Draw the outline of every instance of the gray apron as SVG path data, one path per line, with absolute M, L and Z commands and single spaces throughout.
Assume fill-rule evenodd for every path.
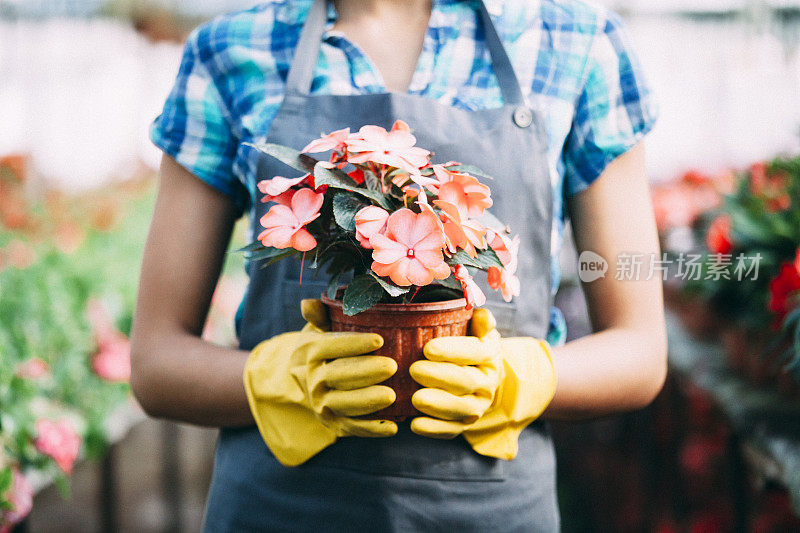
M 416 436 L 402 423 L 397 436 L 383 439 L 343 438 L 298 468 L 283 468 L 271 454 L 256 428 L 221 429 L 205 519 L 205 531 L 558 531 L 559 521 L 555 487 L 555 458 L 547 425 L 539 420 L 525 430 L 519 440 L 519 455 L 511 462 L 484 457 L 474 452 L 462 437 L 447 441 Z M 312 138 L 339 129 L 374 124 L 389 128 L 397 118 L 408 122 L 420 145 L 435 152 L 437 161 L 454 160 L 480 167 L 495 179 L 489 183 L 494 201 L 492 212 L 521 235 L 518 272 L 523 294 L 509 305 L 482 282 L 502 334 L 545 338 L 552 301 L 550 290 L 550 245 L 553 200 L 546 155 L 546 136 L 540 115 L 527 106 L 511 64 L 485 6 L 480 2 L 480 18 L 504 102 L 502 108 L 474 111 L 459 110 L 424 97 L 395 93 L 348 96 L 309 94 L 327 18 L 326 0 L 315 0 L 302 31 L 288 76 L 285 98 L 271 126 L 266 140 L 300 149 Z M 284 260 L 263 269 L 258 262 L 248 265 L 250 282 L 244 303 L 239 332 L 241 349 L 249 350 L 264 339 L 304 326 L 299 310 L 300 299 L 319 297 L 328 284 L 323 274 L 307 266 L 300 285 L 300 261 Z M 300 174 L 266 155 L 259 162 L 258 179 Z M 255 201 L 250 214 L 253 234 L 259 233 L 259 220 L 269 206 Z

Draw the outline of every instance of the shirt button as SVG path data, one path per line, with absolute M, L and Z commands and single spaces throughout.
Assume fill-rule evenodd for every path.
M 533 116 L 531 110 L 527 107 L 523 105 L 516 108 L 513 114 L 513 120 L 516 125 L 521 128 L 527 128 L 532 124 L 533 120 Z

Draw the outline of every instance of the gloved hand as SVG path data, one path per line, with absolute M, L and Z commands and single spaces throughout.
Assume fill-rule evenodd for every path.
M 552 399 L 555 391 L 556 377 L 548 344 L 544 341 L 528 337 L 502 339 L 496 330 L 494 318 L 487 309 L 475 309 L 470 326 L 471 337 L 443 337 L 430 340 L 424 348 L 426 359 L 412 364 L 410 370 L 411 377 L 424 387 L 411 396 L 413 405 L 426 416 L 414 418 L 411 424 L 412 431 L 422 436 L 450 439 L 462 434 L 476 452 L 491 457 L 510 460 L 517 456 L 519 435 L 526 426 L 540 416 Z
M 391 388 L 377 384 L 391 377 L 397 370 L 396 362 L 387 357 L 364 355 L 381 347 L 384 342 L 379 335 L 368 333 L 332 333 L 323 331 L 328 321 L 325 306 L 318 300 L 303 300 L 300 308 L 308 323 L 301 331 L 281 334 L 259 344 L 251 352 L 244 371 L 244 384 L 251 409 L 262 437 L 277 459 L 285 466 L 295 466 L 305 462 L 341 437 L 349 436 L 372 437 L 389 437 L 397 433 L 396 423 L 384 420 L 365 420 L 350 418 L 378 411 L 394 403 L 396 396 Z

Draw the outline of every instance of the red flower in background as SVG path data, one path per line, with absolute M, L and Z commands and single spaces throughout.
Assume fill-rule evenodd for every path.
M 49 370 L 49 365 L 42 359 L 38 357 L 34 357 L 19 364 L 16 371 L 16 375 L 25 379 L 36 380 L 46 375 Z
M 92 359 L 92 367 L 98 376 L 108 381 L 115 382 L 129 382 L 131 373 L 131 358 L 130 343 L 128 339 L 120 335 L 119 337 L 107 339 L 101 344 L 99 350 Z
M 118 331 L 113 322 L 113 318 L 105 305 L 101 301 L 91 298 L 87 305 L 87 314 L 98 349 L 91 362 L 92 367 L 99 376 L 107 381 L 118 382 L 129 382 L 131 371 L 130 343 L 123 333 Z
M 768 166 L 764 161 L 751 165 L 750 170 L 750 189 L 753 194 L 764 199 L 766 209 L 771 212 L 787 210 L 791 205 L 791 199 L 787 191 L 788 175 L 783 172 L 768 174 Z
M 720 215 L 711 222 L 706 237 L 706 243 L 709 250 L 712 254 L 729 254 L 733 248 L 733 242 L 731 236 L 731 220 L 729 216 L 725 215 Z
M 81 438 L 67 420 L 56 421 L 45 419 L 38 419 L 35 424 L 36 438 L 34 442 L 35 447 L 42 453 L 51 457 L 66 474 L 71 474 L 74 463 L 77 458 L 81 445 Z
M 794 305 L 792 301 L 793 297 L 800 289 L 800 247 L 794 262 L 786 262 L 781 265 L 779 273 L 769 284 L 770 296 L 768 304 L 768 309 L 776 315 L 776 326 L 779 326 L 789 311 Z
M 681 181 L 687 184 L 697 186 L 702 186 L 709 185 L 713 184 L 713 178 L 699 170 L 695 169 L 691 169 L 686 171 L 681 178 Z
M 0 510 L 0 533 L 5 533 L 11 530 L 13 526 L 25 519 L 32 509 L 33 497 L 33 490 L 29 482 L 17 468 L 12 467 L 12 483 L 5 497 L 12 507 L 6 510 Z
M 732 191 L 731 176 L 730 172 L 715 179 L 697 170 L 689 170 L 678 180 L 653 186 L 651 193 L 656 221 L 660 232 L 672 228 L 691 227 L 699 215 L 717 208 L 721 205 L 722 194 Z

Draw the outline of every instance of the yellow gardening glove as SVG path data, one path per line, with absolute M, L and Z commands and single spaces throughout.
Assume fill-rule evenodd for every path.
M 472 337 L 443 337 L 430 340 L 424 348 L 426 359 L 412 364 L 410 370 L 411 377 L 424 387 L 413 394 L 412 403 L 417 409 L 428 416 L 413 418 L 411 425 L 412 431 L 422 436 L 450 439 L 462 434 L 476 452 L 491 457 L 510 460 L 517 456 L 519 435 L 525 427 L 540 416 L 552 399 L 555 391 L 556 377 L 548 344 L 544 341 L 528 337 L 502 339 L 496 330 L 494 318 L 488 310 L 476 308 L 470 326 Z
M 350 436 L 371 437 L 389 437 L 397 433 L 396 423 L 384 420 L 360 420 L 352 417 L 373 413 L 392 404 L 397 396 L 391 388 L 377 384 L 391 377 L 398 368 L 392 358 L 366 355 L 384 344 L 380 335 L 369 333 L 326 333 L 327 313 L 319 300 L 304 300 L 301 305 L 303 315 L 309 323 L 300 331 L 281 334 L 259 344 L 252 350 L 245 367 L 244 384 L 251 409 L 262 437 L 277 459 L 285 466 L 295 466 L 301 464 L 335 442 L 340 437 Z

